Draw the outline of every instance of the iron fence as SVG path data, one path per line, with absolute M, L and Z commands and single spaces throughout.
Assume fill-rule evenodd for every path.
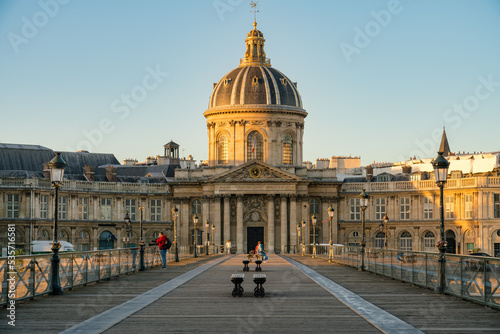
M 127 249 L 118 249 L 82 252 L 59 252 L 60 266 L 59 270 L 61 287 L 67 289 L 110 278 L 137 271 L 140 264 L 140 253 L 139 248 L 129 248 Z M 0 305 L 6 305 L 11 300 L 17 300 L 32 299 L 37 296 L 51 293 L 51 263 L 52 253 L 35 255 L 15 256 L 15 260 L 7 257 L 0 258 L 0 274 L 1 284 Z M 158 247 L 151 247 L 145 247 L 144 260 L 146 269 L 162 265 Z M 178 255 L 180 260 L 193 258 L 194 246 L 178 246 Z M 167 263 L 175 260 L 175 245 L 167 252 Z M 220 247 L 215 245 L 209 247 L 209 254 L 217 254 Z M 199 246 L 198 251 L 200 255 L 204 255 L 206 251 L 204 246 Z
M 449 254 L 445 254 L 446 264 L 446 284 L 445 293 L 500 309 L 500 258 Z M 372 248 L 366 248 L 365 261 L 366 270 L 375 273 L 431 289 L 435 289 L 438 285 L 438 273 L 439 269 L 438 262 L 439 253 L 407 251 Z M 334 262 L 353 267 L 359 268 L 361 264 L 361 247 L 334 246 L 316 245 L 316 258 L 330 259 Z M 310 245 L 299 245 L 296 249 L 297 253 L 310 256 L 314 251 L 314 247 Z

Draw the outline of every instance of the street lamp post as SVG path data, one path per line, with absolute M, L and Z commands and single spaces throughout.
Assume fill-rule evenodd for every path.
M 360 206 L 362 213 L 362 238 L 361 247 L 362 245 L 361 252 L 361 265 L 359 269 L 360 271 L 364 271 L 366 269 L 365 266 L 366 243 L 365 234 L 365 211 L 368 205 L 369 195 L 365 192 L 364 188 L 362 192 L 359 196 L 360 200 Z
M 143 211 L 144 207 L 140 207 L 140 239 L 139 243 L 140 247 L 140 262 L 139 271 L 144 271 L 146 270 L 145 266 L 144 255 L 145 250 L 144 247 L 145 245 L 143 237 Z
M 312 257 L 315 258 L 316 256 L 316 243 L 315 234 L 315 230 L 317 219 L 316 215 L 314 213 L 311 217 L 311 221 L 313 226 L 313 252 Z
M 209 228 L 210 226 L 208 220 L 205 221 L 206 235 L 206 254 L 208 257 L 209 253 L 208 249 L 209 245 Z
M 51 182 L 55 190 L 54 207 L 54 216 L 53 239 L 51 250 L 52 250 L 53 254 L 51 261 L 52 276 L 51 279 L 52 290 L 51 294 L 56 295 L 62 295 L 63 291 L 60 283 L 59 268 L 60 259 L 58 255 L 58 252 L 61 245 L 58 240 L 58 191 L 63 179 L 66 163 L 60 155 L 60 152 L 55 152 L 56 155 L 49 163 Z
M 382 220 L 384 220 L 380 223 L 379 228 L 379 230 L 384 233 L 384 248 L 387 249 L 387 241 L 388 225 L 389 217 L 385 214 Z
M 299 248 L 301 243 L 301 223 L 298 223 L 297 226 L 297 253 L 299 252 Z
M 333 262 L 333 241 L 332 222 L 334 214 L 334 209 L 332 205 L 330 205 L 330 206 L 327 210 L 329 216 L 330 226 L 329 225 L 330 231 L 330 238 L 329 245 L 330 243 L 329 258 L 329 262 Z
M 178 250 L 177 235 L 177 224 L 178 214 L 178 210 L 176 206 L 174 206 L 171 211 L 172 213 L 172 218 L 174 221 L 174 235 L 175 253 L 175 262 L 179 262 Z
M 305 232 L 304 230 L 307 224 L 304 219 L 303 221 L 302 219 L 301 225 L 302 223 L 302 256 L 304 256 L 305 252 Z
M 432 164 L 435 172 L 436 183 L 440 190 L 440 240 L 437 244 L 440 254 L 439 253 L 438 264 L 439 268 L 438 275 L 438 285 L 433 292 L 443 294 L 446 287 L 446 273 L 445 268 L 446 260 L 445 256 L 446 250 L 447 245 L 445 239 L 444 216 L 444 209 L 443 204 L 444 194 L 443 196 L 444 190 L 443 189 L 447 181 L 448 169 L 450 164 L 447 159 L 443 156 L 443 152 L 438 152 L 438 156 Z
M 212 230 L 212 242 L 213 250 L 213 254 L 215 254 L 215 248 L 214 241 L 215 225 L 213 224 L 211 228 Z
M 194 214 L 193 217 L 194 232 L 193 230 L 194 238 L 194 258 L 196 258 L 198 257 L 197 252 L 197 243 L 196 245 L 197 239 L 197 231 L 196 226 L 198 222 L 198 218 L 197 214 Z

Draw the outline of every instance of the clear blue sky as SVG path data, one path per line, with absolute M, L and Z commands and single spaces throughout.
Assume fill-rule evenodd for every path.
M 38 144 L 57 150 L 89 149 L 94 152 L 114 153 L 118 159 L 135 158 L 140 160 L 163 153 L 163 145 L 172 139 L 181 145 L 181 156 L 192 154 L 198 161 L 207 158 L 208 150 L 206 123 L 203 113 L 207 107 L 213 84 L 238 65 L 245 49 L 244 39 L 254 23 L 249 1 L 229 0 L 152 1 L 0 0 L 0 102 L 1 122 L 0 143 Z M 266 52 L 273 66 L 297 83 L 307 113 L 304 141 L 304 161 L 339 155 L 357 155 L 362 157 L 362 164 L 407 159 L 411 154 L 423 157 L 435 156 L 444 123 L 452 151 L 498 151 L 500 145 L 500 0 L 390 0 L 326 0 L 320 1 L 260 0 L 257 22 L 266 39 Z M 135 97 L 127 102 L 126 95 Z

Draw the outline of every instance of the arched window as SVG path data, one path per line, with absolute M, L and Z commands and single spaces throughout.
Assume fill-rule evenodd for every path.
M 435 246 L 435 236 L 433 232 L 429 231 L 427 231 L 424 235 L 424 240 L 423 238 L 424 243 L 423 247 L 423 251 L 428 252 L 434 252 L 436 251 Z
M 217 156 L 218 164 L 227 164 L 228 162 L 228 139 L 226 135 L 227 134 L 222 134 L 218 137 L 217 144 Z
M 385 233 L 380 231 L 376 233 L 375 238 L 375 248 L 384 248 L 385 246 Z
M 261 134 L 257 131 L 253 131 L 248 135 L 247 140 L 247 159 L 248 161 L 256 159 L 257 160 L 263 160 L 264 153 L 263 150 L 263 138 Z
M 407 231 L 405 231 L 401 233 L 400 240 L 400 250 L 405 251 L 411 251 L 412 249 L 412 238 L 411 234 Z
M 293 164 L 293 139 L 291 135 L 290 134 L 286 134 L 283 139 L 283 164 Z
M 201 201 L 199 200 L 193 200 L 192 205 L 192 214 L 201 214 L 202 212 L 202 208 Z

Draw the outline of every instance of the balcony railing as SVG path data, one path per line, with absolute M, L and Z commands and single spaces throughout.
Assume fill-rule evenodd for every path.
M 63 181 L 61 191 L 82 191 L 105 192 L 109 192 L 124 193 L 128 192 L 135 193 L 170 193 L 170 185 L 162 183 L 156 183 L 152 184 L 144 183 L 105 182 L 97 182 L 70 180 Z M 26 188 L 49 189 L 51 188 L 51 183 L 49 179 L 26 178 L 0 178 L 0 187 L 7 188 Z
M 359 193 L 364 189 L 368 192 L 406 191 L 409 190 L 437 190 L 436 182 L 433 180 L 425 180 L 423 181 L 405 181 L 383 182 L 370 182 L 348 183 L 344 183 L 342 186 L 342 192 L 348 192 Z M 461 188 L 488 187 L 496 187 L 500 186 L 500 177 L 478 177 L 476 178 L 448 179 L 445 187 L 446 189 Z

